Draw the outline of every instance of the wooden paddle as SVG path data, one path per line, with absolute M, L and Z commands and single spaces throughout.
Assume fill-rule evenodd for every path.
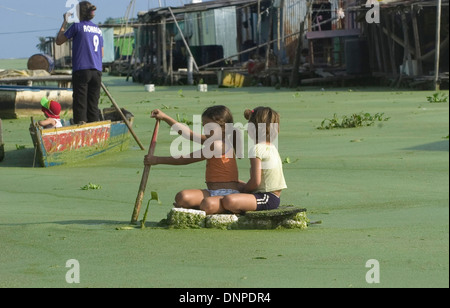
M 140 146 L 141 150 L 145 150 L 144 146 L 142 144 L 132 128 L 131 125 L 123 113 L 121 109 L 115 101 L 114 99 L 109 92 L 103 82 L 102 81 L 101 86 L 102 88 L 112 103 L 116 109 L 127 126 L 130 132 L 138 144 Z
M 145 165 L 144 168 L 138 194 L 136 200 L 134 210 L 132 215 L 131 222 L 133 224 L 135 224 L 138 220 L 140 209 L 142 204 L 147 183 L 150 172 L 151 165 Z M 156 120 L 155 126 L 150 146 L 149 147 L 148 155 L 152 156 L 154 153 L 160 124 L 160 120 Z

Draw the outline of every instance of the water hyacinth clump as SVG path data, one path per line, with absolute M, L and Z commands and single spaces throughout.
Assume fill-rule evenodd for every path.
M 232 225 L 233 229 L 240 230 L 266 230 L 275 229 L 274 225 L 273 220 L 261 218 L 263 219 L 251 218 L 245 216 L 241 216 L 238 221 L 236 225 Z
M 261 229 L 265 230 L 274 229 L 296 229 L 303 230 L 307 229 L 309 222 L 310 222 L 306 215 L 306 212 L 300 212 L 295 214 L 287 215 L 281 215 L 281 213 L 272 212 L 267 216 L 260 215 L 250 216 L 244 216 L 240 217 L 238 223 L 233 227 L 236 229 Z M 265 214 L 261 212 L 260 214 Z
M 253 212 L 248 212 L 243 215 L 225 214 L 208 215 L 203 211 L 178 208 L 173 208 L 164 221 L 169 228 L 183 229 L 190 228 L 212 228 L 226 230 L 242 230 L 257 229 L 261 230 L 280 229 L 293 229 L 306 230 L 310 222 L 306 214 L 306 210 L 292 206 L 283 206 L 276 210 Z
M 307 229 L 308 225 L 310 222 L 309 218 L 307 217 L 306 212 L 299 212 L 292 218 L 290 218 L 283 220 L 279 227 L 289 229 L 298 229 L 302 230 Z
M 206 217 L 206 228 L 210 228 L 223 229 L 223 230 L 232 228 L 233 224 L 235 224 L 238 220 L 239 219 L 237 215 L 217 214 L 219 215 L 210 215 Z
M 173 208 L 169 213 L 167 217 L 167 223 L 169 227 L 178 229 L 199 228 L 205 228 L 206 213 L 204 211 L 188 209 L 178 208 Z
M 240 229 L 299 229 L 303 230 L 307 228 L 310 221 L 309 220 L 306 215 L 306 209 L 291 205 L 284 205 L 275 210 L 261 211 L 247 212 L 244 216 L 239 219 L 237 228 Z

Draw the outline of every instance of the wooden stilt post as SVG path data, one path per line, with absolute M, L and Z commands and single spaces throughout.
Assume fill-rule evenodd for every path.
M 419 31 L 417 19 L 417 9 L 413 7 L 411 11 L 412 23 L 414 36 L 415 52 L 415 58 L 417 62 L 418 72 L 419 75 L 422 75 L 423 71 L 422 63 L 422 59 L 420 43 Z
M 404 38 L 403 37 L 404 43 L 405 53 L 404 57 L 405 59 L 408 63 L 404 63 L 404 67 L 403 70 L 404 72 L 407 64 L 408 66 L 409 73 L 412 77 L 413 73 L 413 66 L 411 53 L 410 49 L 409 36 L 408 26 L 406 18 L 406 14 L 404 10 L 402 12 L 401 18 L 403 30 L 403 34 Z
M 441 10 L 442 3 L 441 0 L 438 0 L 437 4 L 436 13 L 437 14 L 436 19 L 436 29 L 435 60 L 434 85 L 435 91 L 439 91 L 440 90 L 439 79 L 439 73 L 440 53 L 440 40 Z
M 387 38 L 389 54 L 390 61 L 391 65 L 392 75 L 396 79 L 398 75 L 397 72 L 397 68 L 395 59 L 394 42 L 391 36 L 391 29 L 389 21 L 390 20 L 387 15 L 383 14 L 384 21 L 386 25 L 387 33 Z
M 300 61 L 301 53 L 303 46 L 303 41 L 305 25 L 305 20 L 310 17 L 309 16 L 312 5 L 312 1 L 308 1 L 310 2 L 307 2 L 307 11 L 304 18 L 300 23 L 300 29 L 297 48 L 294 60 L 293 68 L 291 74 L 290 82 L 290 86 L 291 88 L 296 87 L 299 83 L 298 76 L 298 72 L 300 65 Z M 312 56 L 310 53 L 310 57 Z
M 270 41 L 272 40 L 273 26 L 273 7 L 272 5 L 269 9 L 269 28 L 268 39 L 266 40 Z M 269 61 L 271 46 L 269 43 L 266 48 L 265 61 L 265 69 L 268 70 L 269 68 Z
M 198 71 L 199 73 L 199 68 L 197 64 L 189 46 L 184 36 L 183 32 L 180 27 L 174 14 L 171 8 L 169 7 L 168 6 L 169 12 L 170 12 L 176 26 L 180 34 L 180 35 L 189 55 L 192 59 L 193 61 L 193 65 L 197 73 Z

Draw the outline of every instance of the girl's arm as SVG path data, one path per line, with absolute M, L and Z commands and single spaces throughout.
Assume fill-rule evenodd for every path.
M 261 160 L 258 158 L 250 158 L 251 167 L 250 172 L 250 178 L 248 182 L 243 186 L 243 192 L 252 192 L 256 190 L 259 186 L 261 183 L 261 172 L 262 174 L 261 165 Z
M 165 121 L 172 129 L 185 138 L 195 142 L 200 141 L 201 144 L 203 144 L 207 138 L 203 135 L 199 135 L 194 133 L 188 126 L 178 122 L 160 110 L 158 109 L 152 111 L 152 113 L 151 117 L 157 119 Z
M 156 119 L 165 121 L 168 125 L 172 127 L 174 125 L 178 122 L 160 110 L 158 109 L 156 109 L 151 112 L 151 117 Z
M 49 125 L 53 125 L 54 126 L 56 125 L 56 121 L 55 120 L 51 118 L 47 118 L 46 120 L 42 120 L 38 122 L 39 125 L 43 127 L 45 127 Z

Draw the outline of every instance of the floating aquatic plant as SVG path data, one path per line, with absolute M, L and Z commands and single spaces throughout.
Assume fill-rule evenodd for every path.
M 102 188 L 101 186 L 96 184 L 90 183 L 88 183 L 88 184 L 80 188 L 82 190 L 98 190 Z
M 161 202 L 159 198 L 158 193 L 154 191 L 151 192 L 151 197 L 147 204 L 146 210 L 144 214 L 143 218 L 141 221 L 141 228 L 144 229 L 145 227 L 145 223 L 147 218 L 149 207 L 151 201 L 155 201 L 159 204 L 161 204 Z
M 448 95 L 447 95 L 443 92 L 436 92 L 430 96 L 427 96 L 427 101 L 430 103 L 446 103 L 448 99 Z
M 377 113 L 373 115 L 369 113 L 365 113 L 361 112 L 362 113 L 355 113 L 349 116 L 343 116 L 341 120 L 335 113 L 331 119 L 324 119 L 318 129 L 326 129 L 347 128 L 351 128 L 368 126 L 372 126 L 375 122 L 388 121 L 391 117 L 385 117 L 383 113 Z

